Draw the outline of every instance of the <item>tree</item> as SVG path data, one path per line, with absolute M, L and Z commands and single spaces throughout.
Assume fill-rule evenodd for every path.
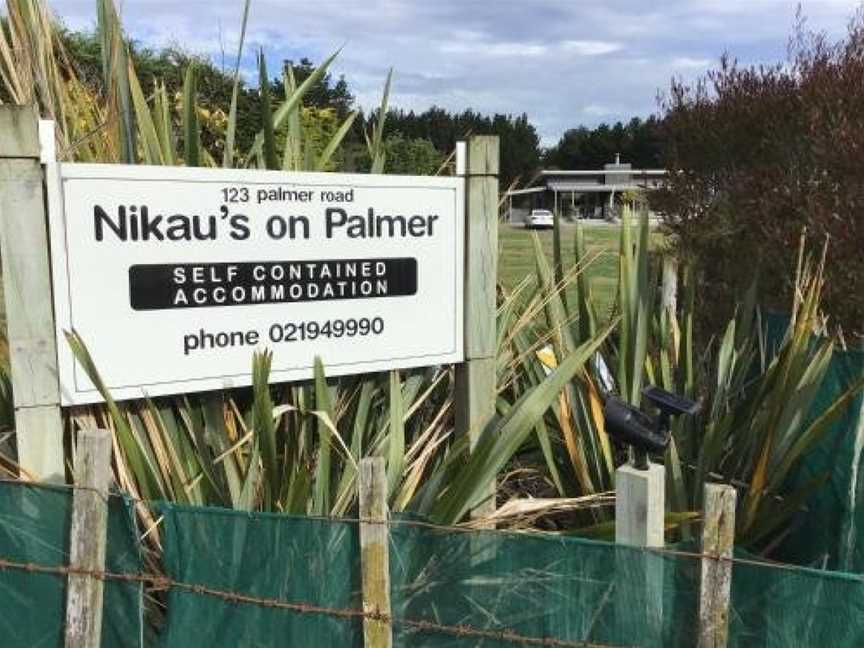
M 619 121 L 612 125 L 603 123 L 592 129 L 582 126 L 566 131 L 557 144 L 546 151 L 543 162 L 546 166 L 564 169 L 594 169 L 599 168 L 615 159 L 616 154 L 620 154 L 622 162 L 630 163 L 636 168 L 663 168 L 663 137 L 660 120 L 654 115 L 643 121 L 637 117 L 632 118 L 626 125 Z
M 864 297 L 859 284 L 864 274 L 864 217 L 864 183 L 860 170 L 864 130 L 864 14 L 859 14 L 850 24 L 846 38 L 830 44 L 823 35 L 805 32 L 800 24 L 791 42 L 789 63 L 772 66 L 741 67 L 728 58 L 693 87 L 673 82 L 665 108 L 664 133 L 669 146 L 670 173 L 666 188 L 655 198 L 681 254 L 693 259 L 702 279 L 699 292 L 706 304 L 729 308 L 746 289 L 759 268 L 761 302 L 774 307 L 790 303 L 798 239 L 805 229 L 812 238 L 829 240 L 829 262 L 822 306 L 848 332 L 864 333 Z
M 406 138 L 400 133 L 396 133 L 386 138 L 384 146 L 386 154 L 386 168 L 388 173 L 395 174 L 422 175 L 434 175 L 440 167 L 444 160 L 444 155 L 436 149 L 430 140 L 423 138 Z
M 311 107 L 335 109 L 338 120 L 344 120 L 353 109 L 355 98 L 348 89 L 348 85 L 343 76 L 334 82 L 331 74 L 327 73 L 311 86 L 304 98 L 304 104 Z M 290 60 L 284 60 L 283 65 L 283 70 L 292 69 L 297 85 L 302 84 L 312 73 L 317 67 L 312 61 L 304 57 L 296 64 Z M 271 87 L 273 96 L 278 97 L 284 96 L 284 84 L 282 78 L 274 79 Z
M 539 136 L 525 114 L 517 116 L 498 114 L 488 116 L 468 108 L 460 113 L 434 106 L 420 113 L 395 109 L 388 112 L 387 132 L 393 134 L 393 155 L 404 168 L 430 169 L 433 158 L 441 160 L 452 152 L 457 141 L 473 134 L 496 134 L 501 140 L 501 182 L 506 188 L 516 177 L 526 182 L 540 166 Z M 223 140 L 219 128 L 224 121 L 219 111 L 231 103 L 233 75 L 219 68 L 208 59 L 175 48 L 151 49 L 139 43 L 129 42 L 130 52 L 145 94 L 149 93 L 156 79 L 165 82 L 169 96 L 182 90 L 185 71 L 193 63 L 197 71 L 198 105 L 213 118 L 205 121 L 201 136 L 203 145 L 210 149 Z M 103 85 L 99 39 L 94 33 L 63 30 L 61 41 L 75 67 L 78 77 L 100 93 Z M 355 99 L 343 77 L 336 79 L 327 74 L 312 85 L 304 99 L 305 107 L 331 111 L 340 122 L 355 108 Z M 261 126 L 260 92 L 241 79 L 239 85 L 235 142 L 238 150 L 249 150 Z M 377 114 L 373 112 L 355 120 L 353 129 L 343 142 L 335 168 L 346 170 L 368 169 L 364 132 Z M 306 80 L 316 67 L 308 57 L 298 61 L 284 60 L 284 68 L 291 68 L 298 85 Z M 284 81 L 281 73 L 270 82 L 271 109 L 276 110 L 284 97 Z M 327 113 L 316 113 L 316 118 L 325 118 Z
M 430 141 L 440 154 L 449 155 L 454 149 L 456 142 L 473 134 L 499 135 L 501 148 L 501 163 L 500 174 L 502 186 L 506 186 L 519 177 L 524 183 L 538 170 L 540 159 L 539 136 L 525 113 L 518 116 L 499 114 L 488 117 L 469 109 L 459 113 L 452 113 L 441 107 L 434 106 L 421 113 L 411 111 L 393 110 L 388 113 L 387 122 L 392 131 L 400 133 L 408 139 L 424 139 Z
M 193 63 L 197 72 L 198 101 L 203 110 L 214 111 L 230 105 L 234 81 L 233 74 L 220 69 L 208 58 L 194 55 L 175 47 L 170 47 L 154 50 L 132 40 L 128 46 L 144 93 L 152 89 L 155 80 L 164 81 L 169 95 L 174 95 L 182 89 L 185 71 Z M 101 55 L 101 47 L 96 33 L 60 30 L 61 42 L 74 66 L 79 78 L 93 88 L 101 91 L 103 86 Z M 348 89 L 347 82 L 341 77 L 335 82 L 330 74 L 326 74 L 312 86 L 304 99 L 304 106 L 321 109 L 332 109 L 340 120 L 344 120 L 353 108 L 354 98 Z M 260 127 L 260 96 L 256 88 L 250 88 L 241 77 L 239 85 L 235 142 L 239 150 L 249 150 Z M 308 59 L 303 57 L 298 64 L 285 60 L 284 66 L 291 66 L 298 84 L 308 78 L 316 66 Z M 284 97 L 284 83 L 281 74 L 270 83 L 270 93 L 275 110 Z M 203 143 L 208 146 L 220 139 L 205 126 L 202 135 Z

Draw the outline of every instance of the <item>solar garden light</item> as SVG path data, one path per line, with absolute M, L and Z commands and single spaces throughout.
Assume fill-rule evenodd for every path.
M 607 395 L 604 411 L 605 427 L 610 436 L 632 447 L 633 451 L 633 466 L 639 470 L 649 470 L 648 452 L 665 452 L 670 440 L 670 424 L 672 416 L 685 414 L 694 415 L 700 410 L 700 405 L 696 402 L 654 386 L 648 386 L 642 392 L 643 397 L 659 411 L 658 415 L 653 417 L 613 395 Z
M 599 374 L 605 391 L 604 418 L 606 433 L 633 448 L 630 461 L 616 469 L 615 476 L 615 542 L 620 545 L 648 548 L 661 548 L 665 546 L 665 469 L 663 464 L 649 462 L 649 453 L 663 453 L 670 443 L 670 424 L 673 416 L 698 413 L 699 403 L 651 385 L 642 390 L 644 404 L 657 411 L 654 416 L 610 393 L 613 382 L 602 378 L 609 373 L 601 370 Z M 664 617 L 663 602 L 664 564 L 661 558 L 642 552 L 621 552 L 622 568 L 626 572 L 630 587 L 627 594 L 616 598 L 616 605 L 637 624 L 656 631 L 660 628 Z M 634 610 L 634 594 L 644 602 Z
M 663 453 L 669 445 L 671 420 L 673 416 L 698 413 L 700 407 L 698 403 L 653 386 L 648 386 L 642 392 L 645 401 L 658 411 L 655 417 L 606 391 L 604 409 L 605 429 L 610 436 L 632 447 L 632 460 L 615 471 L 615 543 L 643 547 L 662 547 L 665 543 L 665 469 L 662 463 L 649 463 L 649 453 Z

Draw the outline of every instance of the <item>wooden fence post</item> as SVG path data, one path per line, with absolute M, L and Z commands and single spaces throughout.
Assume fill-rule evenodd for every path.
M 79 431 L 74 470 L 76 490 L 73 495 L 73 505 L 70 535 L 70 567 L 95 572 L 103 572 L 105 568 L 108 510 L 108 492 L 111 475 L 111 454 L 112 444 L 110 431 L 93 429 Z M 65 648 L 100 648 L 103 606 L 103 580 L 86 574 L 70 574 L 68 578 L 65 635 Z
M 64 473 L 61 414 L 49 258 L 37 111 L 34 106 L 0 106 L 0 249 L 15 415 L 16 438 L 19 464 L 30 477 L 44 481 L 64 482 Z
M 382 618 L 363 617 L 364 647 L 369 648 L 390 648 L 392 644 L 392 624 L 390 596 L 388 512 L 385 462 L 383 457 L 369 457 L 361 460 L 359 475 L 359 497 L 362 586 L 363 612 L 369 614 L 379 614 Z
M 728 637 L 728 626 L 732 571 L 732 558 L 735 528 L 736 490 L 732 486 L 716 484 L 706 484 L 704 491 L 704 521 L 702 537 L 702 553 L 711 557 L 702 558 L 701 565 L 699 616 L 699 648 L 726 648 Z
M 497 306 L 498 206 L 499 140 L 497 136 L 472 136 L 467 142 L 467 159 L 464 164 L 466 181 L 464 304 L 464 340 L 465 362 L 456 366 L 456 380 L 455 421 L 456 433 L 469 435 L 471 450 L 475 447 L 484 429 L 494 415 L 497 394 L 496 361 Z M 472 511 L 472 517 L 485 517 L 496 510 L 494 481 L 489 487 L 488 497 Z M 457 169 L 462 165 L 457 159 Z

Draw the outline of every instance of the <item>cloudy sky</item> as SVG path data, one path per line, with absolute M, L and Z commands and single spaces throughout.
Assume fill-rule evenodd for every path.
M 344 44 L 334 72 L 344 75 L 362 107 L 376 106 L 388 68 L 394 66 L 393 105 L 421 110 L 434 104 L 457 110 L 469 107 L 486 112 L 527 113 L 540 132 L 544 144 L 552 145 L 566 128 L 647 115 L 655 111 L 657 90 L 666 87 L 671 76 L 694 78 L 728 51 L 744 62 L 782 61 L 798 3 L 788 0 L 253 0 L 243 67 L 249 78 L 254 78 L 254 51 L 262 46 L 276 71 L 280 60 L 307 57 L 318 61 Z M 151 46 L 178 45 L 192 52 L 209 55 L 218 64 L 230 69 L 237 49 L 242 11 L 242 0 L 118 0 L 128 34 Z M 810 27 L 840 37 L 859 2 L 851 0 L 803 0 L 802 5 Z M 95 26 L 95 0 L 52 0 L 51 4 L 69 27 L 86 29 Z

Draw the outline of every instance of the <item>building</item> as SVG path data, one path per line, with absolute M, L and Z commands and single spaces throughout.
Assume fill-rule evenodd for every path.
M 508 218 L 511 223 L 522 223 L 531 209 L 546 208 L 567 219 L 592 219 L 614 221 L 618 219 L 621 205 L 626 201 L 632 201 L 648 191 L 662 186 L 667 171 L 661 169 L 633 169 L 629 163 L 622 163 L 617 155 L 615 162 L 605 164 L 603 169 L 591 170 L 542 170 L 534 177 L 527 188 L 507 192 L 508 206 Z

